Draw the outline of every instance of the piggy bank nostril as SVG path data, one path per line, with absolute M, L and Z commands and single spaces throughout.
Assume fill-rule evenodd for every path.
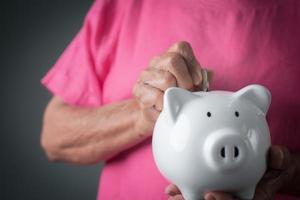
M 234 157 L 238 157 L 239 155 L 239 151 L 238 147 L 235 146 L 234 149 Z
M 222 158 L 225 158 L 225 147 L 222 147 L 222 148 L 220 152 Z

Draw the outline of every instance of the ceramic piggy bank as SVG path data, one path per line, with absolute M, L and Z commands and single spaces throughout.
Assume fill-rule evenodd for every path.
M 257 184 L 263 175 L 266 169 L 266 165 L 267 153 L 270 146 L 270 138 L 269 129 L 266 120 L 266 116 L 271 100 L 270 92 L 264 87 L 259 85 L 249 85 L 236 92 L 222 91 L 200 92 L 190 92 L 186 90 L 178 88 L 169 88 L 164 95 L 164 106 L 155 126 L 153 136 L 153 153 L 156 164 L 163 176 L 173 183 L 178 186 L 185 200 L 196 200 L 203 199 L 204 193 L 210 191 L 222 191 L 231 193 L 241 199 L 252 199 Z

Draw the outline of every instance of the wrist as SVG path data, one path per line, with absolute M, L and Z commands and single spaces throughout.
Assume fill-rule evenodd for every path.
M 152 133 L 155 123 L 155 121 L 152 121 L 148 119 L 145 115 L 144 111 L 143 110 L 140 106 L 138 102 L 134 99 L 133 102 L 135 110 L 136 110 L 135 127 L 134 129 L 136 133 L 137 133 L 140 138 L 147 138 L 152 135 Z

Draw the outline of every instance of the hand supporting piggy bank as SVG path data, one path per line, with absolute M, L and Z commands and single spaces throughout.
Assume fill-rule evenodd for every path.
M 222 191 L 231 193 L 242 199 L 252 199 L 255 191 L 256 185 L 263 175 L 266 169 L 267 153 L 270 146 L 270 138 L 269 129 L 265 118 L 271 101 L 271 96 L 269 91 L 265 87 L 258 85 L 250 85 L 236 92 L 221 91 L 201 92 L 190 92 L 186 90 L 178 88 L 170 88 L 165 92 L 164 99 L 164 107 L 155 125 L 153 136 L 153 153 L 156 164 L 160 171 L 168 180 L 177 185 L 182 193 L 185 200 L 196 200 L 203 199 L 204 193 L 210 191 Z

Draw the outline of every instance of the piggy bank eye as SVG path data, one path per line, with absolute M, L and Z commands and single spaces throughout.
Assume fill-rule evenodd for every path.
M 210 117 L 211 117 L 211 112 L 207 112 L 207 116 Z
M 235 111 L 235 116 L 238 117 L 239 117 L 239 112 L 237 111 Z

